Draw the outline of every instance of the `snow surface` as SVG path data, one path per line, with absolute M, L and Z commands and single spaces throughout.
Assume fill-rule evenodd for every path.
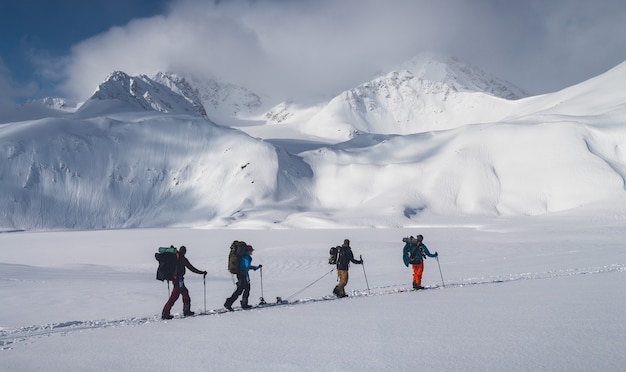
M 493 95 L 504 86 L 479 87 L 487 80 L 448 74 L 477 71 L 431 64 L 427 74 L 413 62 L 409 70 L 392 71 L 323 103 L 284 102 L 259 115 L 265 98 L 241 87 L 166 74 L 133 77 L 117 71 L 78 110 L 56 107 L 0 113 L 0 123 L 0 245 L 3 249 L 0 261 L 0 371 L 159 371 L 184 370 L 335 371 L 424 370 L 449 371 L 621 371 L 626 363 L 626 282 L 626 126 L 626 63 L 592 79 L 554 94 L 511 100 Z M 194 311 L 207 315 L 162 321 L 159 314 L 168 296 L 167 284 L 155 280 L 157 247 L 187 245 L 189 261 L 209 275 L 186 274 Z M 226 267 L 228 247 L 237 238 L 255 246 L 254 264 L 263 264 L 263 272 L 252 272 L 252 299 L 283 297 L 289 304 L 232 313 L 218 311 L 235 287 Z M 411 271 L 401 262 L 402 236 L 422 234 L 430 250 L 440 252 L 440 260 L 427 259 L 423 284 L 434 288 L 410 292 Z M 365 266 L 351 265 L 347 299 L 330 297 L 337 278 L 327 261 L 328 249 L 346 239 L 351 239 L 355 254 L 364 258 Z M 183 311 L 180 298 L 174 310 Z
M 310 229 L 268 230 L 142 229 L 60 232 L 21 232 L 0 234 L 0 246 L 4 247 L 0 268 L 0 288 L 5 300 L 0 313 L 0 371 L 100 371 L 121 370 L 144 371 L 186 370 L 329 371 L 429 370 L 442 371 L 622 371 L 626 358 L 623 351 L 626 344 L 626 232 L 620 219 L 581 219 L 565 217 L 476 220 L 464 226 L 453 218 L 409 229 Z M 155 280 L 157 246 L 186 244 L 191 263 L 206 271 L 206 308 L 210 315 L 164 321 L 158 317 L 167 297 L 167 284 Z M 255 246 L 254 264 L 263 264 L 262 293 L 260 272 L 251 272 L 253 302 L 262 295 L 269 302 L 279 296 L 293 303 L 276 307 L 215 315 L 235 287 L 225 265 L 228 247 L 232 239 L 243 239 Z M 401 263 L 402 237 L 422 233 L 429 248 L 440 253 L 441 273 L 436 259 L 428 259 L 422 284 L 443 287 L 416 292 L 401 292 L 410 287 L 411 271 Z M 328 248 L 341 242 L 350 237 L 355 254 L 364 258 L 365 266 L 351 265 L 347 299 L 325 300 L 337 281 L 327 262 Z M 204 312 L 204 288 L 202 275 L 186 274 L 194 311 Z M 183 312 L 180 298 L 172 310 Z

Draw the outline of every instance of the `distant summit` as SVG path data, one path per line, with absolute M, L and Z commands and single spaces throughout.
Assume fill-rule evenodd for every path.
M 189 115 L 207 117 L 206 112 L 193 88 L 187 83 L 185 79 L 173 74 L 159 73 L 152 79 L 145 75 L 131 76 L 121 71 L 115 71 L 109 75 L 92 96 L 76 111 L 79 116 L 95 116 L 118 112 L 145 111 L 151 110 L 164 113 L 189 114 Z
M 32 99 L 20 105 L 11 103 L 7 104 L 0 103 L 0 124 L 6 123 L 40 119 L 43 118 L 64 116 L 73 113 L 76 109 L 77 104 L 61 98 L 46 97 L 41 99 Z
M 456 128 L 462 125 L 496 121 L 508 114 L 511 101 L 526 97 L 528 93 L 513 84 L 488 74 L 478 68 L 452 58 L 447 58 L 425 53 L 416 57 L 395 69 L 357 87 L 343 92 L 334 98 L 316 115 L 312 118 L 305 131 L 318 136 L 340 139 L 348 139 L 359 133 L 390 134 L 407 134 Z M 332 123 L 331 129 L 325 123 Z
M 430 53 L 426 53 L 418 55 L 407 62 L 399 66 L 398 71 L 404 70 L 408 71 L 417 78 L 422 80 L 441 83 L 447 86 L 451 89 L 461 92 L 481 92 L 509 100 L 515 100 L 528 97 L 529 93 L 518 87 L 512 83 L 487 73 L 479 68 L 452 57 L 445 57 Z
M 132 76 L 120 71 L 115 71 L 109 75 L 96 91 L 80 108 L 77 112 L 80 116 L 89 117 L 108 114 L 116 112 L 149 111 L 155 111 L 163 113 L 184 114 L 208 118 L 218 123 L 227 124 L 235 119 L 240 115 L 249 115 L 263 106 L 263 97 L 246 88 L 235 84 L 222 82 L 216 79 L 166 72 L 160 72 L 152 77 L 144 75 Z

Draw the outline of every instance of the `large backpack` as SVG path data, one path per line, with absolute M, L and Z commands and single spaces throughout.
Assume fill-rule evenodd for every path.
M 421 243 L 416 244 L 418 245 L 411 245 L 408 252 L 408 258 L 409 264 L 417 264 L 421 263 L 423 258 L 425 258 L 425 254 L 422 248 Z
M 329 253 L 329 259 L 328 263 L 332 265 L 336 264 L 338 255 L 339 247 L 331 247 Z
M 248 245 L 243 241 L 238 241 L 236 240 L 231 244 L 228 259 L 228 268 L 229 272 L 236 275 L 239 271 L 241 257 L 243 257 L 247 249 Z
M 159 247 L 158 252 L 154 254 L 156 259 L 159 263 L 156 275 L 156 279 L 162 281 L 173 281 L 176 270 L 178 258 L 177 249 L 173 246 L 168 247 Z

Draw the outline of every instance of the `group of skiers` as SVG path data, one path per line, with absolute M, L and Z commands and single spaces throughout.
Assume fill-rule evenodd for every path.
M 170 313 L 172 307 L 181 294 L 183 298 L 183 316 L 195 315 L 191 308 L 189 292 L 184 283 L 184 276 L 187 269 L 195 273 L 206 276 L 207 272 L 195 268 L 186 257 L 187 248 L 181 245 L 177 252 L 177 264 L 173 281 L 173 290 L 162 311 L 162 319 L 172 319 L 173 317 Z M 421 285 L 425 257 L 438 257 L 438 253 L 431 254 L 427 247 L 423 242 L 423 235 L 407 237 L 402 239 L 405 244 L 403 251 L 403 259 L 405 266 L 412 265 L 413 275 L 412 287 L 416 290 L 425 288 Z M 239 269 L 236 274 L 237 278 L 236 288 L 230 297 L 225 300 L 224 307 L 229 311 L 233 311 L 233 304 L 239 296 L 243 296 L 240 303 L 242 309 L 248 309 L 252 307 L 248 302 L 250 291 L 250 284 L 249 269 L 256 270 L 261 269 L 263 265 L 253 266 L 251 256 L 254 249 L 251 245 L 246 245 L 245 253 L 241 257 L 239 261 Z M 336 265 L 338 281 L 332 292 L 339 298 L 346 297 L 345 288 L 348 282 L 349 263 L 363 264 L 362 256 L 359 260 L 354 258 L 349 239 L 345 239 L 342 245 L 331 249 L 331 263 Z

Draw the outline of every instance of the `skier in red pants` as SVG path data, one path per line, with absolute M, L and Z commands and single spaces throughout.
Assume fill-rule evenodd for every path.
M 173 317 L 170 313 L 171 309 L 181 294 L 183 298 L 183 316 L 190 316 L 196 314 L 191 309 L 189 292 L 184 283 L 185 268 L 187 268 L 193 272 L 199 274 L 206 276 L 207 272 L 199 270 L 193 266 L 185 256 L 187 250 L 185 246 L 181 246 L 177 253 L 177 258 L 178 258 L 173 280 L 173 287 L 174 287 L 170 296 L 162 311 L 162 319 L 172 319 Z

